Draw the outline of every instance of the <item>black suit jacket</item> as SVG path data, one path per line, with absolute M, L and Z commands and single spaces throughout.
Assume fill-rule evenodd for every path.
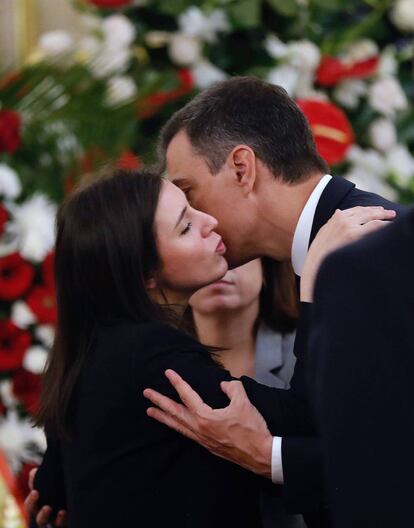
M 168 368 L 173 368 L 185 378 L 211 407 L 219 408 L 228 405 L 228 399 L 220 388 L 220 381 L 232 379 L 229 373 L 214 362 L 207 350 L 192 338 L 168 326 L 157 323 L 135 323 L 126 321 L 100 326 L 70 407 L 72 415 L 70 442 L 49 438 L 47 451 L 36 477 L 35 488 L 39 490 L 42 504 L 51 504 L 56 512 L 61 508 L 68 508 L 71 528 L 130 526 L 154 528 L 177 527 L 216 528 L 232 526 L 251 528 L 259 525 L 259 488 L 268 482 L 239 467 L 213 455 L 203 448 L 145 415 L 149 402 L 142 395 L 144 388 L 151 387 L 173 398 L 179 399 L 163 373 Z M 305 433 L 309 425 L 301 426 L 295 415 L 285 416 L 283 410 L 286 406 L 282 397 L 287 392 L 260 385 L 248 377 L 243 382 L 250 399 L 264 416 L 273 434 L 290 434 L 299 428 Z
M 310 344 L 310 370 L 314 378 L 313 391 L 316 412 L 319 419 L 326 462 L 327 483 L 336 528 L 360 528 L 403 527 L 413 525 L 414 425 L 414 208 L 411 211 L 388 227 L 364 240 L 335 252 L 323 264 L 316 284 Z
M 282 455 L 284 478 L 283 494 L 286 505 L 290 511 L 304 513 L 308 526 L 331 526 L 327 509 L 327 500 L 324 490 L 324 478 L 322 458 L 322 446 L 319 438 L 315 435 L 310 438 L 292 437 L 284 438 L 282 444 Z M 375 194 L 366 192 L 355 188 L 354 184 L 340 177 L 333 177 L 324 190 L 321 196 L 317 206 L 311 231 L 310 244 L 319 230 L 331 217 L 337 209 L 345 210 L 357 206 L 383 206 L 384 208 L 396 210 L 399 215 L 405 211 L 405 207 L 391 202 Z M 310 306 L 302 302 L 301 309 L 301 314 L 297 331 L 295 346 L 295 354 L 297 358 L 294 375 L 291 382 L 291 391 L 296 399 L 302 399 L 304 413 L 308 413 L 308 419 L 314 425 L 311 410 L 306 405 L 308 401 L 308 382 L 307 355 L 310 324 Z

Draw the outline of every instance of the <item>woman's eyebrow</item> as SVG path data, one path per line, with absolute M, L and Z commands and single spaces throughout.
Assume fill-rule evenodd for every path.
M 187 206 L 185 206 L 181 212 L 176 223 L 174 227 L 174 230 L 178 226 L 184 217 L 185 214 L 187 210 Z

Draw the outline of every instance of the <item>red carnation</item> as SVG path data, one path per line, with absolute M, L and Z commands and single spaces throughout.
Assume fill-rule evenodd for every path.
M 0 371 L 8 371 L 17 369 L 21 367 L 24 355 L 26 351 L 31 344 L 32 339 L 30 333 L 20 329 L 13 324 L 10 320 L 2 320 L 0 323 Z
M 55 254 L 52 250 L 46 257 L 42 265 L 42 273 L 45 284 L 53 288 L 55 283 L 54 278 L 54 258 Z
M 354 134 L 348 119 L 342 110 L 333 104 L 324 101 L 307 99 L 309 100 L 299 100 L 297 103 L 309 121 L 314 137 L 317 148 L 319 153 L 330 166 L 339 163 L 344 160 L 347 150 L 354 141 Z
M 6 209 L 0 203 L 0 238 L 3 234 L 5 225 L 9 218 L 9 215 Z
M 17 252 L 0 259 L 0 300 L 11 301 L 21 297 L 28 289 L 32 283 L 35 273 L 33 267 L 25 261 L 22 258 Z
M 41 388 L 41 376 L 27 371 L 23 369 L 19 369 L 13 377 L 12 384 L 13 392 L 17 399 L 25 405 L 26 411 L 32 414 L 36 414 Z
M 101 8 L 114 9 L 126 6 L 130 4 L 132 0 L 87 0 L 88 3 Z
M 0 152 L 6 152 L 13 154 L 17 149 L 21 142 L 20 135 L 20 116 L 16 112 L 9 110 L 0 110 Z
M 375 56 L 361 61 L 350 63 L 346 63 L 335 57 L 328 56 L 323 58 L 316 73 L 316 78 L 318 83 L 323 86 L 333 86 L 343 80 L 353 78 L 365 78 L 373 75 L 377 71 L 379 63 L 379 57 Z
M 55 292 L 54 287 L 48 284 L 35 286 L 31 291 L 26 300 L 27 304 L 35 315 L 39 324 L 56 324 L 57 316 Z

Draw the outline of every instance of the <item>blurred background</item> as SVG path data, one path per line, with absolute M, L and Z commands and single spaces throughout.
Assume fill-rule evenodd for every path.
M 56 316 L 52 267 L 55 208 L 81 177 L 109 161 L 124 167 L 136 167 L 154 162 L 154 147 L 160 127 L 170 115 L 198 92 L 218 81 L 234 75 L 254 75 L 284 87 L 295 98 L 309 120 L 319 150 L 337 176 L 344 176 L 363 188 L 404 203 L 414 203 L 414 0 L 0 0 L 0 528 L 25 526 L 19 497 L 25 496 L 28 471 L 39 462 L 45 446 L 42 433 L 30 426 L 30 416 L 36 408 L 42 370 L 52 341 Z

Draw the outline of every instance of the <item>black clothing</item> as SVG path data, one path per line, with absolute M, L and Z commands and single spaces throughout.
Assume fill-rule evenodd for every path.
M 337 251 L 326 259 L 321 268 L 316 285 L 310 337 L 309 366 L 313 381 L 313 393 L 316 412 L 320 423 L 329 497 L 336 528 L 371 528 L 412 526 L 413 479 L 414 471 L 414 386 L 413 382 L 414 360 L 414 208 L 391 225 L 363 240 Z

